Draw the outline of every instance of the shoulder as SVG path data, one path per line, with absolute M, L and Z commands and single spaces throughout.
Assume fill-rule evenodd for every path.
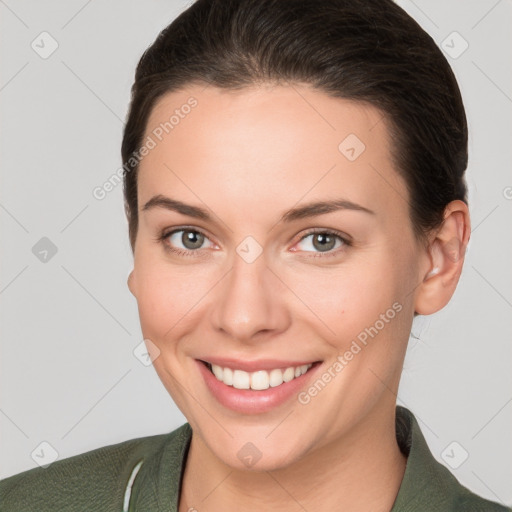
M 103 447 L 55 462 L 45 468 L 39 467 L 15 475 L 0 481 L 0 503 L 2 512 L 33 511 L 41 512 L 58 510 L 77 511 L 88 510 L 117 511 L 121 510 L 127 485 L 136 467 L 141 461 L 153 458 L 161 452 L 166 444 L 172 441 L 183 426 L 170 433 L 137 438 L 116 444 Z
M 405 408 L 398 406 L 396 413 L 396 427 L 397 441 L 402 451 L 407 457 L 406 470 L 392 512 L 415 512 L 427 509 L 431 512 L 512 512 L 510 508 L 480 497 L 461 484 L 453 474 L 443 465 L 434 458 L 419 427 L 418 423 L 412 412 Z
M 473 493 L 466 488 L 461 486 L 463 490 L 460 494 L 456 502 L 454 510 L 463 510 L 469 512 L 512 512 L 512 508 L 507 507 L 481 497 Z
M 460 483 L 454 475 L 444 466 L 437 462 L 435 463 L 438 465 L 436 474 L 433 480 L 437 482 L 435 486 L 438 494 L 438 499 L 446 505 L 446 510 L 453 511 L 478 512 L 512 512 L 512 509 L 500 504 L 486 499 L 476 494 Z

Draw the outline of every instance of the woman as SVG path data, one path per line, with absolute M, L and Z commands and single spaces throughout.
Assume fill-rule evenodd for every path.
M 506 508 L 472 494 L 431 456 L 413 413 L 396 405 L 396 395 L 414 315 L 430 315 L 447 305 L 460 277 L 470 230 L 464 173 L 467 165 L 467 128 L 463 104 L 453 73 L 432 39 L 393 2 L 385 0 L 332 0 L 320 2 L 297 0 L 199 0 L 164 30 L 139 61 L 122 145 L 126 210 L 135 265 L 127 284 L 136 299 L 148 352 L 163 383 L 188 421 L 171 434 L 141 438 L 90 452 L 8 478 L 1 483 L 2 510 L 218 511 L 251 510 L 498 511 Z

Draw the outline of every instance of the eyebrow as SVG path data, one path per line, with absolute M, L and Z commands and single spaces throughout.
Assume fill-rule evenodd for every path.
M 358 211 L 370 214 L 375 215 L 375 212 L 354 202 L 343 199 L 332 200 L 312 202 L 299 207 L 292 208 L 283 214 L 280 221 L 288 223 L 294 221 L 329 213 L 340 210 L 347 210 Z M 206 209 L 196 206 L 190 205 L 174 199 L 161 195 L 156 195 L 146 202 L 142 209 L 144 212 L 156 208 L 161 208 L 179 213 L 191 217 L 206 221 L 212 221 L 213 219 Z

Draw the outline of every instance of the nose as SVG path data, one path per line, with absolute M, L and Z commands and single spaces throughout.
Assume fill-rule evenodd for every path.
M 286 304 L 286 287 L 283 283 L 269 267 L 263 255 L 251 263 L 246 262 L 240 256 L 235 255 L 232 269 L 219 285 L 211 316 L 212 324 L 217 331 L 221 331 L 238 341 L 248 343 L 259 340 L 262 336 L 271 337 L 286 330 L 289 325 L 291 316 Z

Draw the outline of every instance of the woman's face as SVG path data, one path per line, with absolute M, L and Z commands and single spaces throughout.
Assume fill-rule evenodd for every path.
M 138 182 L 139 225 L 135 247 L 134 269 L 128 283 L 138 302 L 142 331 L 160 379 L 209 452 L 231 467 L 248 468 L 258 457 L 257 469 L 275 469 L 307 457 L 328 444 L 342 440 L 353 442 L 386 419 L 392 422 L 398 384 L 414 312 L 416 288 L 430 266 L 426 251 L 414 240 L 405 185 L 393 167 L 385 119 L 378 109 L 331 97 L 306 86 L 253 87 L 235 92 L 197 85 L 162 97 L 151 113 L 145 137 L 149 150 L 140 163 Z M 235 378 L 236 387 L 220 382 L 201 361 L 213 362 L 236 371 L 223 370 L 223 379 Z M 286 382 L 294 372 L 274 371 L 315 362 L 305 374 Z M 267 390 L 235 389 L 249 385 L 266 387 L 272 384 Z

